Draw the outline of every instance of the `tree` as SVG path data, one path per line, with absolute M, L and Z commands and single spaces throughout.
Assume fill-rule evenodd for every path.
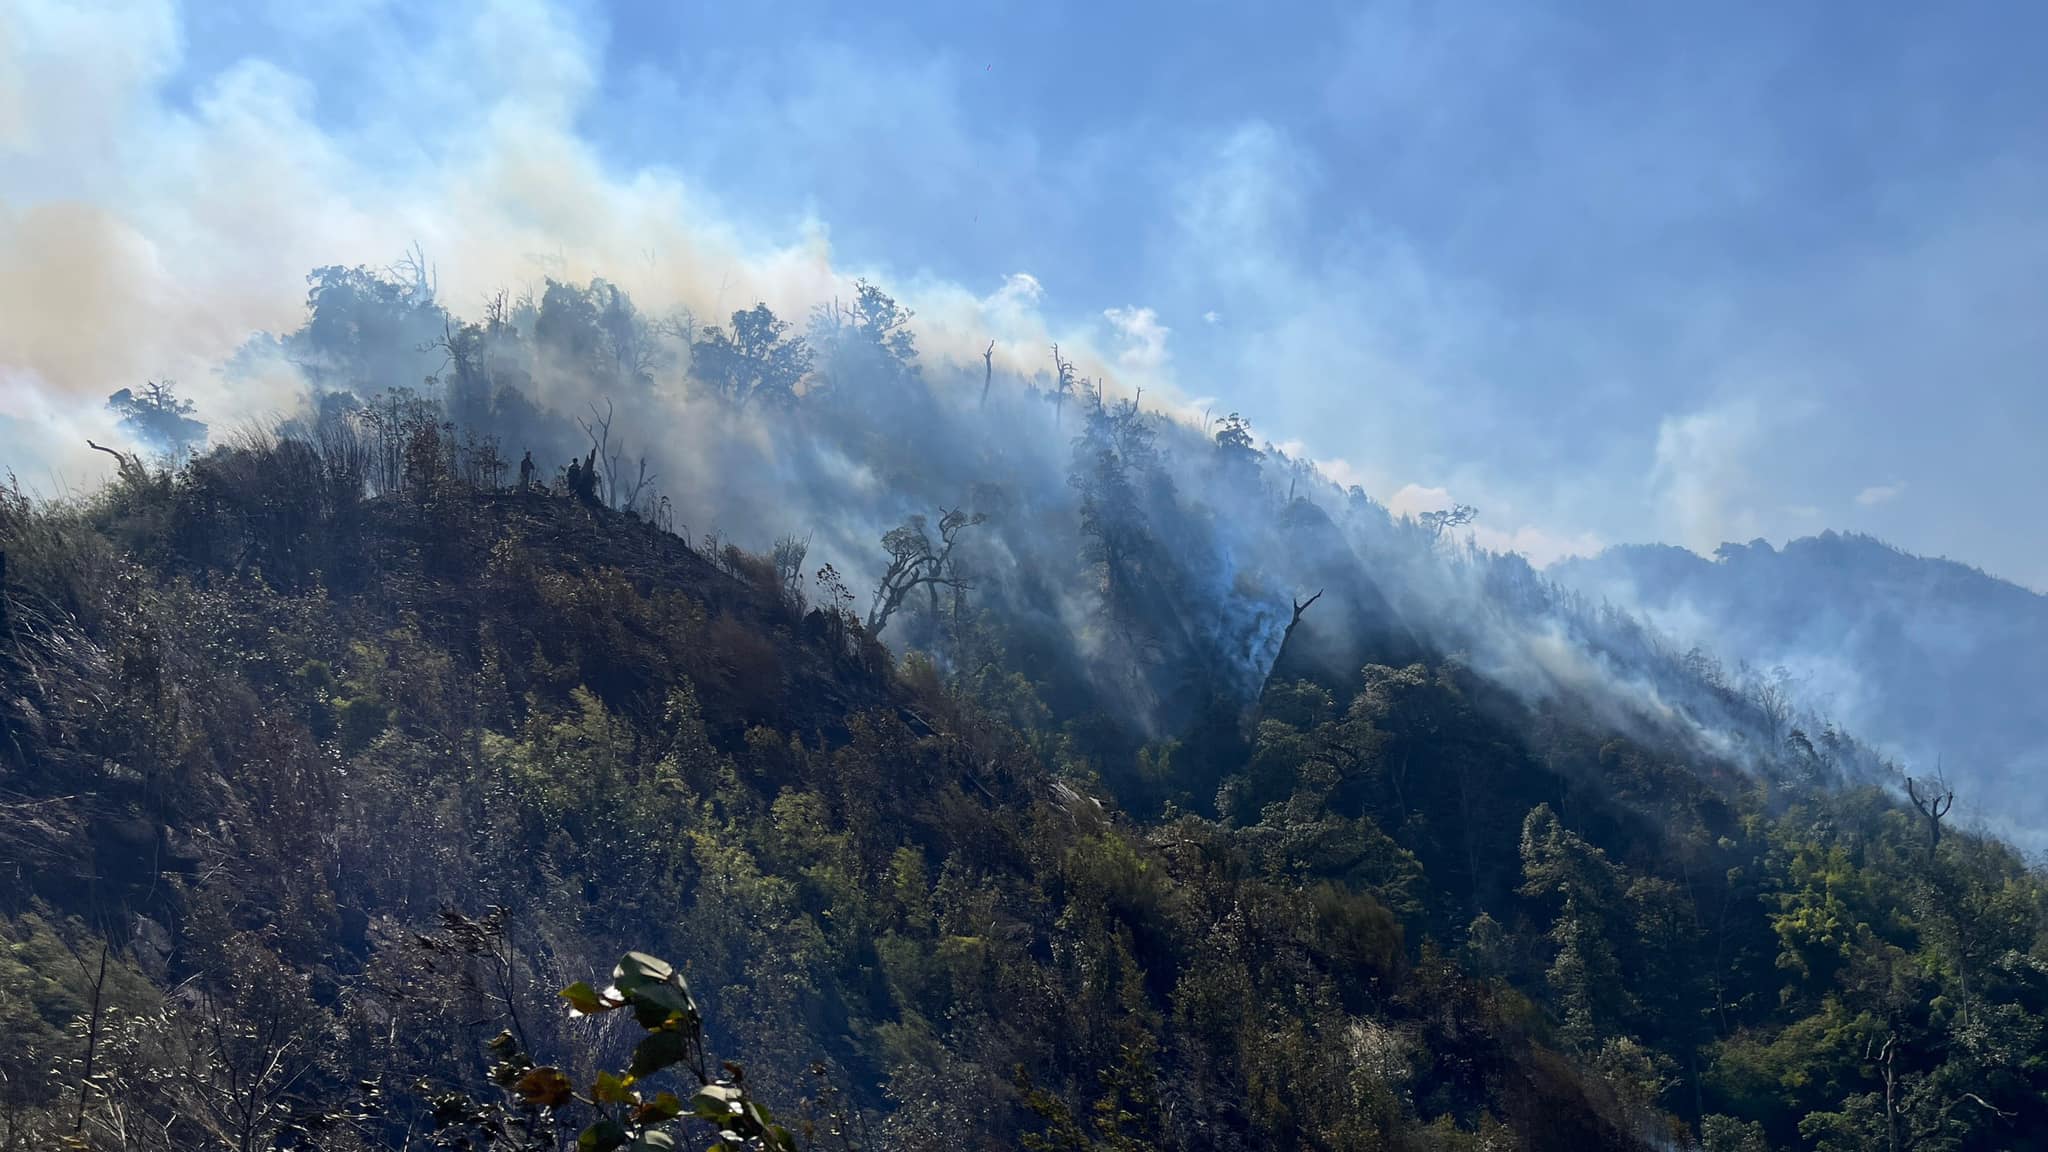
M 602 337 L 600 348 L 611 376 L 622 385 L 649 386 L 652 382 L 654 369 L 667 360 L 656 340 L 660 326 L 651 323 L 638 311 L 630 297 L 621 288 L 602 279 L 592 280 L 589 291 L 597 306 L 595 319 Z
M 1080 495 L 1080 519 L 1084 540 L 1083 559 L 1099 572 L 1106 602 L 1114 609 L 1124 605 L 1132 581 L 1140 569 L 1150 540 L 1148 519 L 1144 511 L 1140 483 L 1160 462 L 1153 429 L 1134 400 L 1106 403 L 1092 386 L 1084 386 L 1084 396 L 1093 400 L 1083 432 L 1074 440 L 1074 467 L 1069 483 Z
M 1955 1084 L 1955 1064 L 1943 1064 L 1930 1071 L 1913 1071 L 1901 1064 L 1902 1046 L 1897 1028 L 1868 1039 L 1863 1063 L 1874 1072 L 1882 1090 L 1848 1096 L 1837 1111 L 1816 1111 L 1800 1120 L 1800 1134 L 1815 1141 L 1818 1152 L 1865 1152 L 1876 1148 L 1888 1152 L 1914 1152 L 1926 1149 L 1945 1150 L 1979 1146 L 1967 1141 L 1975 1124 L 1990 1120 L 2011 1120 L 2014 1115 L 1993 1105 L 1978 1093 Z
M 1299 625 L 1306 611 L 1310 607 L 1322 597 L 1325 591 L 1320 589 L 1305 601 L 1297 600 L 1293 602 L 1292 614 L 1283 634 L 1282 648 L 1284 648 L 1286 640 Z
M 121 417 L 120 426 L 140 440 L 178 459 L 184 458 L 208 436 L 208 425 L 194 418 L 195 403 L 177 396 L 174 382 L 151 380 L 138 390 L 123 388 L 108 396 L 107 407 Z
M 437 302 L 431 277 L 423 271 L 424 259 L 416 254 L 402 267 L 375 270 L 365 267 L 326 266 L 308 275 L 307 323 L 285 343 L 286 351 L 319 391 L 350 391 L 363 394 L 393 387 L 412 387 L 435 371 L 434 354 L 448 328 L 448 316 Z
M 1779 751 L 1795 710 L 1793 691 L 1796 684 L 1792 675 L 1784 666 L 1775 666 L 1766 675 L 1744 665 L 1741 671 L 1748 700 L 1762 723 L 1767 746 L 1773 755 Z
M 935 544 L 928 533 L 926 517 L 916 513 L 881 539 L 891 561 L 876 589 L 866 625 L 869 634 L 878 636 L 908 595 L 918 587 L 925 587 L 935 599 L 939 586 L 958 590 L 972 587 L 957 570 L 952 556 L 962 530 L 986 522 L 986 514 L 942 509 L 939 524 L 939 541 Z
M 1062 356 L 1058 344 L 1053 344 L 1052 351 L 1055 368 L 1055 382 L 1053 396 L 1053 401 L 1055 408 L 1055 427 L 1059 425 L 1060 417 L 1066 397 L 1074 393 L 1082 382 L 1078 377 L 1074 363 Z
M 850 302 L 836 299 L 813 310 L 808 331 L 809 345 L 816 355 L 816 371 L 806 387 L 806 395 L 818 394 L 844 400 L 850 404 L 877 404 L 879 396 L 891 396 L 885 403 L 894 407 L 903 397 L 894 394 L 918 376 L 914 334 L 909 326 L 913 313 L 873 284 L 860 279 Z
M 1264 456 L 1255 446 L 1249 422 L 1237 412 L 1232 412 L 1219 422 L 1213 438 L 1225 468 L 1241 468 L 1254 465 Z
M 1525 897 L 1555 902 L 1556 912 L 1549 938 L 1556 950 L 1547 977 L 1562 1019 L 1561 1036 L 1582 1054 L 1597 1051 L 1618 1023 L 1627 1001 L 1606 920 L 1618 902 L 1619 877 L 1605 853 L 1564 827 L 1548 804 L 1541 804 L 1526 816 L 1521 841 Z
M 790 325 L 777 317 L 764 303 L 732 314 L 730 331 L 713 324 L 691 346 L 691 369 L 696 378 L 741 408 L 756 402 L 783 405 L 795 402 L 798 387 L 812 366 L 812 351 L 802 336 L 787 336 Z
M 407 491 L 423 502 L 445 470 L 444 450 L 452 439 L 453 425 L 445 420 L 439 403 L 408 388 L 393 388 L 350 410 L 347 417 L 364 435 L 368 485 L 372 491 L 383 494 Z
M 659 327 L 648 322 L 621 288 L 599 277 L 583 287 L 548 279 L 533 323 L 535 345 L 555 366 L 592 380 L 631 389 L 648 387 L 664 355 L 656 339 Z
M 92 1028 L 101 1052 L 88 1045 L 79 1071 L 79 1089 L 70 1147 L 146 1152 L 198 1149 L 245 1152 L 277 1147 L 316 1115 L 343 1120 L 312 1103 L 303 1089 L 326 1057 L 335 1022 L 314 999 L 308 979 L 246 933 L 223 942 L 214 961 L 223 968 L 196 976 L 158 1006 L 102 1019 L 95 991 Z
M 592 294 L 572 284 L 560 282 L 550 278 L 546 282 L 536 316 L 533 330 L 536 347 L 558 367 L 579 374 L 591 373 L 598 368 L 602 355 L 603 333 L 598 320 L 598 304 Z
M 1928 833 L 1928 856 L 1931 861 L 1939 845 L 1942 831 L 1941 822 L 1953 806 L 1954 791 L 1947 783 L 1944 776 L 1938 771 L 1933 777 L 1925 779 L 1906 777 L 1905 785 L 1910 800 L 1923 819 Z
M 801 613 L 804 608 L 804 573 L 803 566 L 810 544 L 810 534 L 799 537 L 789 534 L 778 538 L 774 543 L 771 556 L 784 597 L 793 610 Z
M 1418 518 L 1432 542 L 1440 540 L 1446 532 L 1470 523 L 1476 518 L 1477 510 L 1473 505 L 1455 504 L 1452 508 L 1425 512 Z
M 644 499 L 649 498 L 658 475 L 650 472 L 645 455 L 638 456 L 636 471 L 628 472 L 625 466 L 625 450 L 622 443 L 616 444 L 612 441 L 613 406 L 608 396 L 601 411 L 596 402 L 590 402 L 591 420 L 577 419 L 590 441 L 591 453 L 580 481 L 600 505 L 628 512 L 639 512 Z
M 1734 1117 L 1710 1113 L 1700 1119 L 1700 1138 L 1701 1152 L 1771 1152 L 1763 1126 L 1755 1122 L 1746 1122 Z
M 1274 662 L 1267 670 L 1265 679 L 1261 683 L 1260 697 L 1265 696 L 1265 685 L 1270 682 L 1273 671 L 1278 668 L 1282 656 L 1293 633 L 1300 624 L 1305 612 L 1323 596 L 1325 590 L 1319 589 L 1305 601 L 1297 599 L 1292 602 L 1292 611 L 1290 619 L 1283 632 L 1280 644 L 1276 652 Z
M 836 299 L 814 311 L 811 333 L 812 344 L 826 349 L 836 359 L 842 355 L 852 358 L 854 368 L 883 366 L 896 371 L 909 370 L 916 359 L 915 335 L 908 325 L 915 315 L 875 285 L 863 279 L 856 281 L 854 298 L 849 304 Z

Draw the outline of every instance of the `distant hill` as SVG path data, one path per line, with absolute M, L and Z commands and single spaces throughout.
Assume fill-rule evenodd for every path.
M 1939 763 L 1958 785 L 1965 810 L 2038 843 L 2048 832 L 2048 799 L 2038 785 L 2048 774 L 2048 598 L 1960 563 L 1912 555 L 1868 536 L 1828 532 L 1774 548 L 1765 541 L 1723 545 L 1712 560 L 1675 546 L 1627 546 L 1560 565 L 1548 573 L 1566 586 L 1634 610 L 1680 641 L 1762 668 L 1782 666 L 1802 683 L 1802 696 L 1918 771 Z

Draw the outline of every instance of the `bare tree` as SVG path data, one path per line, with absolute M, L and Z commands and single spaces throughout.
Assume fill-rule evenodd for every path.
M 939 586 L 961 590 L 972 586 L 957 571 L 952 558 L 961 530 L 985 522 L 985 514 L 942 509 L 939 524 L 939 541 L 935 544 L 927 532 L 927 519 L 919 513 L 885 535 L 882 541 L 891 561 L 876 590 L 866 624 L 869 634 L 878 635 L 909 594 L 919 587 L 925 587 L 935 596 Z
M 100 445 L 89 438 L 86 441 L 90 449 L 109 455 L 116 460 L 117 466 L 124 474 L 132 467 L 137 468 L 141 467 L 139 460 L 128 454 L 109 447 Z
M 1793 689 L 1794 680 L 1790 672 L 1782 666 L 1773 668 L 1768 675 L 1753 675 L 1749 677 L 1751 700 L 1765 722 L 1769 747 L 1774 751 L 1779 750 L 1794 713 Z
M 430 301 L 438 294 L 438 270 L 428 259 L 420 242 L 415 240 L 399 260 L 386 268 L 386 274 L 392 278 L 407 281 L 417 297 Z
M 637 458 L 637 469 L 628 481 L 623 444 L 615 446 L 609 437 L 615 410 L 608 396 L 601 412 L 595 401 L 589 403 L 593 418 L 587 421 L 578 416 L 578 422 L 590 439 L 599 471 L 595 485 L 601 502 L 608 507 L 628 511 L 635 510 L 642 497 L 648 493 L 658 475 L 649 472 L 645 455 Z
M 1937 848 L 1941 835 L 1941 822 L 1951 809 L 1954 801 L 1954 793 L 1938 765 L 1936 773 L 1932 778 L 1917 779 L 1908 775 L 1905 780 L 1908 796 L 1925 821 L 1928 834 L 1928 852 L 1931 860 Z
M 1283 633 L 1282 647 L 1301 621 L 1307 609 L 1320 599 L 1325 590 L 1319 590 L 1306 601 L 1294 600 L 1292 613 L 1290 621 Z
M 1305 601 L 1292 600 L 1292 612 L 1289 622 L 1283 632 L 1282 639 L 1275 655 L 1274 663 L 1267 669 L 1265 679 L 1260 686 L 1259 698 L 1263 698 L 1266 684 L 1270 682 L 1273 672 L 1279 665 L 1280 654 L 1284 652 L 1291 635 L 1299 625 L 1306 611 L 1324 595 L 1324 590 L 1320 589 Z
M 780 537 L 773 546 L 772 557 L 783 593 L 792 609 L 801 614 L 805 608 L 803 564 L 807 555 L 811 539 L 810 534 L 800 537 L 791 534 Z
M 1074 392 L 1079 381 L 1074 363 L 1062 356 L 1058 344 L 1053 344 L 1052 350 L 1056 373 L 1055 387 L 1053 399 L 1055 408 L 1055 425 L 1059 425 L 1063 403 L 1066 396 Z
M 1893 1029 L 1887 1031 L 1881 1046 L 1874 1035 L 1867 1040 L 1864 1059 L 1875 1068 L 1883 1087 L 1882 1098 L 1887 1152 L 1895 1152 L 1924 1146 L 1923 1142 L 1941 1132 L 1957 1108 L 1968 1103 L 2001 1119 L 2010 1119 L 2014 1114 L 1997 1107 L 1976 1092 L 1957 1089 L 1943 1101 L 1939 1093 L 1918 1108 L 1908 1105 L 1916 1087 L 1924 1089 L 1928 1083 L 1927 1077 L 1902 1071 L 1899 1065 L 1899 1034 Z
M 686 308 L 678 308 L 666 317 L 654 322 L 653 327 L 655 334 L 676 340 L 686 346 L 690 345 L 696 338 L 698 326 L 695 314 Z
M 495 335 L 511 328 L 511 304 L 508 291 L 501 288 L 486 297 L 484 306 L 485 330 Z
M 996 342 L 992 338 L 984 352 L 985 370 L 984 387 L 980 400 L 981 405 L 985 407 L 992 382 L 992 355 Z
M 1926 906 L 1926 923 L 1939 943 L 1951 954 L 1957 980 L 1959 1019 L 1966 1027 L 1971 1020 L 1973 997 L 1971 987 L 1972 954 L 1981 940 L 1981 926 L 1966 908 L 1967 882 L 1963 875 L 1967 865 L 1958 858 L 1946 864 L 1936 853 L 1942 836 L 1942 821 L 1952 808 L 1955 795 L 1938 763 L 1934 776 L 1904 779 L 1908 796 L 1927 828 L 1927 857 L 1917 884 L 1918 897 Z
M 72 1129 L 74 1133 L 83 1132 L 86 1123 L 88 1103 L 95 1083 L 98 1050 L 106 1014 L 106 989 L 111 943 L 110 937 L 102 936 L 96 963 L 90 962 L 66 940 L 65 945 L 80 968 L 81 975 L 89 991 L 89 1011 L 80 1022 L 84 1044 Z
M 81 1085 L 80 1108 L 73 1133 L 81 1146 L 147 1150 L 217 1149 L 221 1152 L 251 1152 L 271 1148 L 299 1117 L 321 1111 L 300 1088 L 319 1063 L 334 1024 L 312 1000 L 308 981 L 246 935 L 230 942 L 231 970 L 186 981 L 153 1011 L 123 1016 L 99 1027 L 100 1060 L 89 1059 L 90 1096 Z

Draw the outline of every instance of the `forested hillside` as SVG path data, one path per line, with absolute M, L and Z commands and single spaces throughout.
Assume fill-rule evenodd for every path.
M 1608 596 L 1657 622 L 1666 632 L 1709 638 L 1717 651 L 1765 670 L 1783 666 L 1787 680 L 1866 736 L 1917 759 L 1943 759 L 1974 801 L 1965 810 L 2036 847 L 2048 836 L 2048 805 L 2037 782 L 2048 768 L 2048 709 L 2041 698 L 2048 681 L 2048 597 L 1951 561 L 1909 555 L 1868 537 L 1830 533 L 1790 541 L 1780 550 L 1763 541 L 1724 545 L 1712 561 L 1678 548 L 1623 547 L 1559 566 L 1552 575 L 1589 595 Z
M 203 448 L 196 414 L 161 387 L 115 398 L 168 459 L 117 446 L 118 478 L 86 500 L 0 500 L 0 913 L 0 1148 L 325 1149 L 777 1146 L 825 1149 L 2006 1149 L 2048 1146 L 2048 888 L 2010 847 L 1943 822 L 1953 796 L 1927 765 L 1895 767 L 1777 691 L 1550 586 L 1518 560 L 1455 547 L 1456 512 L 1405 522 L 1258 442 L 1238 417 L 1196 427 L 1105 393 L 1061 356 L 1035 381 L 920 364 L 906 314 L 868 285 L 799 334 L 762 308 L 715 327 L 640 317 L 615 289 L 559 285 L 464 324 L 419 285 L 335 268 L 316 274 L 305 328 L 251 345 L 311 381 L 302 414 Z

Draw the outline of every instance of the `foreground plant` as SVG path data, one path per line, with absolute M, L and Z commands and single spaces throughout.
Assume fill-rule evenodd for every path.
M 710 1152 L 795 1152 L 797 1142 L 746 1090 L 742 1068 L 727 1061 L 714 1078 L 704 1048 L 701 1014 L 682 975 L 669 962 L 634 951 L 621 959 L 603 990 L 579 981 L 559 993 L 575 1019 L 627 1009 L 644 1032 L 624 1070 L 600 1072 L 583 1092 L 560 1066 L 536 1064 L 510 1031 L 500 1033 L 489 1045 L 497 1060 L 489 1075 L 505 1094 L 499 1102 L 480 1104 L 461 1093 L 444 1095 L 433 1102 L 438 1141 L 443 1147 L 508 1149 L 555 1148 L 559 1136 L 581 1122 L 575 1145 L 579 1152 L 650 1152 L 695 1146 L 683 1130 L 690 1125 L 705 1125 L 715 1137 Z M 689 1097 L 654 1082 L 664 1077 L 677 1081 Z

